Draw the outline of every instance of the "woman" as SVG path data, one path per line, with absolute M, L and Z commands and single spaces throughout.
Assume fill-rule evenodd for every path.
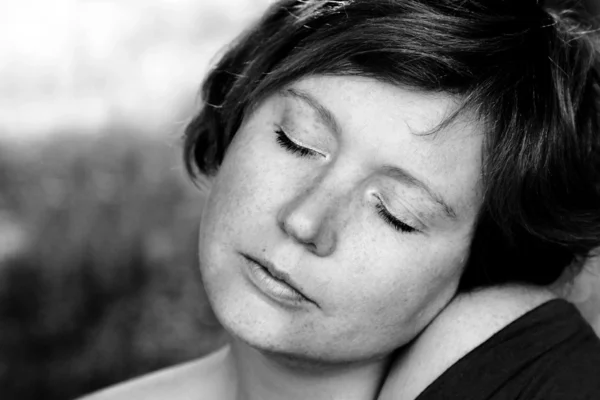
M 394 0 L 316 1 L 285 0 L 273 5 L 263 18 L 228 49 L 203 85 L 203 106 L 186 131 L 185 153 L 188 169 L 206 178 L 208 193 L 200 230 L 199 251 L 203 281 L 215 315 L 232 336 L 231 345 L 205 358 L 99 394 L 95 398 L 333 399 L 526 398 L 599 398 L 600 343 L 573 307 L 557 298 L 550 286 L 587 259 L 600 243 L 600 136 L 598 132 L 598 57 L 594 36 L 577 13 L 558 13 L 532 1 Z M 554 360 L 550 369 L 541 368 L 546 356 Z

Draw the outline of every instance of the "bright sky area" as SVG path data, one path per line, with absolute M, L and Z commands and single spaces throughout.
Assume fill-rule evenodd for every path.
M 214 54 L 268 5 L 268 0 L 14 0 L 0 2 L 0 136 L 18 140 L 41 137 L 65 129 L 94 133 L 110 122 L 123 121 L 156 132 L 158 128 L 179 124 L 185 109 L 192 109 L 200 81 Z

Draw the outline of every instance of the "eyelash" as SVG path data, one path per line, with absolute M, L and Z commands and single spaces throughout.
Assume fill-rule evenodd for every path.
M 283 130 L 278 129 L 275 131 L 276 135 L 276 141 L 280 146 L 292 154 L 304 157 L 315 155 L 314 151 L 298 145 L 287 136 Z M 382 203 L 378 203 L 375 207 L 379 216 L 387 223 L 396 230 L 405 233 L 413 233 L 418 232 L 418 230 L 394 217 L 383 205 Z
M 384 207 L 382 203 L 378 203 L 375 207 L 379 216 L 386 222 L 396 230 L 401 232 L 408 233 L 414 233 L 418 232 L 418 230 L 407 224 L 399 220 L 390 214 L 388 210 Z
M 276 140 L 279 145 L 286 150 L 291 153 L 297 155 L 301 157 L 306 157 L 315 155 L 315 152 L 312 150 L 298 145 L 289 138 L 282 129 L 277 129 L 275 133 L 276 133 Z

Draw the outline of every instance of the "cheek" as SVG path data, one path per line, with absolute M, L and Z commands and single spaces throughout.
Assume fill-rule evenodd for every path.
M 368 354 L 384 354 L 409 342 L 433 320 L 437 314 L 451 299 L 455 292 L 460 274 L 460 265 L 455 263 L 439 254 L 439 257 L 419 255 L 411 258 L 407 255 L 394 261 L 388 258 L 378 258 L 377 263 L 371 262 L 365 269 L 365 273 L 353 274 L 349 271 L 342 273 L 337 283 L 328 287 L 328 298 L 335 303 L 332 309 L 324 310 L 328 313 L 325 318 L 315 319 L 316 324 L 305 336 L 314 337 L 316 331 L 320 336 L 321 347 L 327 351 L 354 352 Z M 462 256 L 455 256 L 455 261 L 459 262 Z
M 396 332 L 404 332 L 408 335 L 421 329 L 453 296 L 461 273 L 468 247 L 467 239 L 461 240 L 431 242 L 427 240 L 405 239 L 404 243 L 384 244 L 373 243 L 369 246 L 361 245 L 357 243 L 348 247 L 348 254 L 353 254 L 344 265 L 350 266 L 337 277 L 338 284 L 328 289 L 335 304 L 335 314 L 345 319 L 345 326 L 355 325 L 358 332 L 367 320 L 373 328 L 390 329 Z
M 281 204 L 281 200 L 298 180 L 295 175 L 297 170 L 290 162 L 291 157 L 276 146 L 275 139 L 266 132 L 264 126 L 256 127 L 248 126 L 238 132 L 231 144 L 225 158 L 213 182 L 203 213 L 201 227 L 201 237 L 206 239 L 201 244 L 201 251 L 212 251 L 212 246 L 221 245 L 235 246 L 241 244 L 249 238 L 260 235 L 259 231 L 274 226 L 278 208 Z
M 213 182 L 204 214 L 207 220 L 217 217 L 228 219 L 241 217 L 245 213 L 254 209 L 254 205 L 259 202 L 263 196 L 262 192 L 268 187 L 268 182 L 265 182 L 265 165 L 259 161 L 264 158 L 251 140 L 251 135 L 241 131 L 236 136 L 230 145 L 225 158 Z

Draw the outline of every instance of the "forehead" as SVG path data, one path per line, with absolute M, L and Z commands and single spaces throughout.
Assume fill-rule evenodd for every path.
M 282 101 L 278 103 L 287 109 L 292 118 L 300 121 L 302 129 L 324 130 L 336 136 L 341 148 L 353 154 L 354 160 L 369 170 L 376 172 L 384 166 L 400 167 L 424 182 L 458 208 L 465 208 L 479 202 L 483 130 L 482 125 L 473 114 L 462 113 L 448 125 L 440 126 L 460 105 L 459 99 L 444 93 L 429 93 L 401 87 L 364 77 L 330 76 L 314 76 L 299 80 L 280 91 Z
M 296 81 L 282 89 L 278 94 L 297 94 L 291 97 L 307 97 L 309 102 L 316 99 L 316 106 L 323 106 L 329 111 L 334 111 L 339 120 L 349 128 L 354 124 L 363 124 L 368 122 L 374 125 L 396 125 L 398 133 L 406 127 L 397 125 L 405 125 L 410 132 L 423 137 L 434 129 L 455 111 L 459 106 L 460 98 L 444 93 L 438 93 L 426 92 L 382 82 L 368 77 L 352 76 L 311 76 Z M 385 119 L 366 121 L 362 118 L 366 112 Z M 462 122 L 471 116 L 463 115 Z

